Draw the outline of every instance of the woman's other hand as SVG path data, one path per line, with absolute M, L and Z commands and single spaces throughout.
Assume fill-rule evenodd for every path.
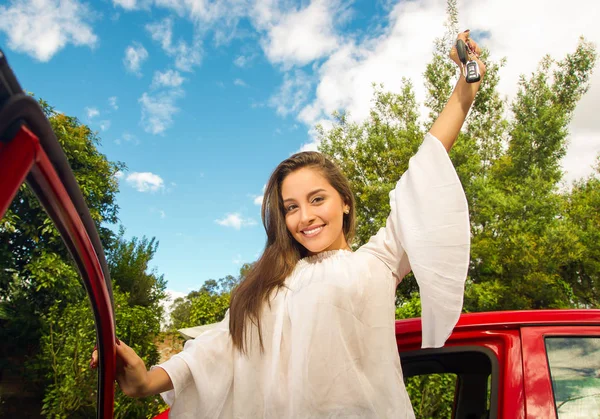
M 130 397 L 143 397 L 148 395 L 148 372 L 143 360 L 137 355 L 133 349 L 121 341 L 117 340 L 116 351 L 116 379 L 123 392 Z M 98 354 L 97 347 L 93 349 L 90 366 L 94 370 L 98 365 Z

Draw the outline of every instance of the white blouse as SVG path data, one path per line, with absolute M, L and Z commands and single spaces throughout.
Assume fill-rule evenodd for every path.
M 458 177 L 442 143 L 428 133 L 417 154 L 411 158 L 409 167 L 390 194 L 391 210 L 385 226 L 356 252 L 341 250 L 327 252 L 300 260 L 292 274 L 285 281 L 286 286 L 272 295 L 270 308 L 266 306 L 262 314 L 264 352 L 261 353 L 256 331 L 252 332 L 248 355 L 242 355 L 233 347 L 228 328 L 228 316 L 214 328 L 187 342 L 183 351 L 159 366 L 167 372 L 175 388 L 161 395 L 171 406 L 171 418 L 290 418 L 415 418 L 404 384 L 395 336 L 395 290 L 400 280 L 412 269 L 419 285 L 422 307 L 422 347 L 442 347 L 457 321 L 461 311 L 469 258 L 470 235 L 467 202 Z

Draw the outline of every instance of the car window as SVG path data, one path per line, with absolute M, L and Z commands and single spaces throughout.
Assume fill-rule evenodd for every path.
M 562 419 L 598 417 L 600 410 L 600 337 L 546 337 L 545 342 L 552 383 L 557 414 L 558 418 Z
M 426 374 L 409 377 L 405 381 L 406 386 L 416 418 L 451 418 L 454 403 L 457 375 L 452 373 L 443 373 L 441 374 Z
M 400 354 L 407 389 L 416 418 L 429 418 L 433 419 L 450 418 L 462 419 L 473 418 L 495 418 L 497 410 L 497 360 L 493 354 L 483 348 L 467 347 L 459 348 L 444 348 L 423 350 Z

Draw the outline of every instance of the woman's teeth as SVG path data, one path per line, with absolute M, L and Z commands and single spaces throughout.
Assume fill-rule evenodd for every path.
M 319 233 L 323 228 L 323 226 L 308 230 L 304 230 L 302 233 L 307 236 L 313 236 Z

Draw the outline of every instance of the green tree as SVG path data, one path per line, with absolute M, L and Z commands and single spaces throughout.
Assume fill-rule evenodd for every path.
M 4 376 L 20 377 L 29 399 L 2 399 L 3 408 L 10 413 L 14 407 L 19 415 L 37 415 L 41 410 L 47 417 L 90 417 L 95 402 L 96 374 L 89 371 L 89 357 L 96 338 L 93 323 L 93 317 L 80 277 L 57 231 L 28 187 L 23 184 L 5 217 L 0 222 L 0 352 L 0 386 L 4 386 Z M 155 239 L 125 240 L 122 229 L 116 236 L 109 227 L 117 221 L 118 207 L 116 203 L 118 184 L 115 175 L 125 165 L 110 161 L 98 151 L 99 137 L 75 118 L 56 113 L 46 102 L 39 100 L 68 159 L 101 237 L 114 280 L 117 335 L 131 345 L 151 364 L 158 362 L 158 353 L 152 339 L 159 333 L 160 300 L 164 295 L 165 284 L 162 275 L 147 269 L 158 245 Z M 142 417 L 157 411 L 157 400 L 131 400 L 118 393 L 115 409 L 115 417 Z
M 22 185 L 5 216 L 0 223 L 0 321 L 0 377 L 9 374 L 28 378 L 28 388 L 33 397 L 44 390 L 39 377 L 35 372 L 26 369 L 27 361 L 39 351 L 39 342 L 44 326 L 41 318 L 58 302 L 63 306 L 82 299 L 85 295 L 79 276 L 59 235 L 33 193 L 26 185 Z M 120 163 L 111 162 L 98 151 L 99 138 L 87 127 L 74 118 L 58 113 L 41 99 L 40 104 L 52 127 L 70 163 L 105 246 L 110 246 L 113 234 L 107 226 L 116 221 L 118 209 L 116 202 L 118 184 L 114 174 L 125 167 Z
M 237 277 L 230 275 L 224 277 L 217 280 L 212 279 L 206 280 L 198 291 L 191 291 L 187 296 L 177 298 L 171 306 L 171 329 L 177 329 L 191 327 L 219 322 L 224 318 L 226 312 L 229 307 L 231 291 L 240 283 L 253 265 L 248 263 L 242 266 Z
M 107 253 L 109 267 L 113 283 L 121 288 L 121 290 L 128 293 L 130 299 L 129 304 L 134 305 L 139 305 L 147 307 L 151 306 L 159 309 L 159 301 L 165 298 L 166 282 L 163 275 L 159 275 L 155 269 L 151 270 L 149 264 L 155 254 L 159 244 L 155 238 L 149 239 L 145 237 L 140 238 L 134 237 L 130 240 L 125 240 L 125 230 L 122 226 Z
M 60 303 L 54 304 L 43 318 L 48 330 L 41 338 L 41 349 L 35 361 L 35 370 L 43 374 L 47 381 L 47 387 L 44 395 L 42 412 L 46 417 L 59 418 L 87 418 L 95 416 L 97 391 L 97 372 L 89 369 L 90 355 L 96 339 L 94 328 L 93 314 L 87 299 L 63 307 Z M 116 287 L 114 293 L 116 312 L 117 335 L 140 355 L 147 365 L 155 365 L 160 358 L 152 339 L 158 334 L 160 326 L 158 317 L 152 308 L 138 305 L 130 305 L 130 296 Z M 115 418 L 150 417 L 158 413 L 163 404 L 158 397 L 150 397 L 143 399 L 133 399 L 126 396 L 117 388 L 114 414 Z
M 559 184 L 562 178 L 560 162 L 566 151 L 568 128 L 575 106 L 588 87 L 588 81 L 597 56 L 592 45 L 581 40 L 575 52 L 557 63 L 548 56 L 543 59 L 538 70 L 528 78 L 523 76 L 520 81 L 518 94 L 511 106 L 513 117 L 509 123 L 508 139 L 504 152 L 495 156 L 485 176 L 476 177 L 471 197 L 474 204 L 471 211 L 472 231 L 472 268 L 470 272 L 465 304 L 467 309 L 477 311 L 495 309 L 554 308 L 574 306 L 579 289 L 563 274 L 565 265 L 569 264 L 571 249 L 577 247 L 577 239 L 566 221 Z
M 568 241 L 575 245 L 570 247 L 565 255 L 569 262 L 562 267 L 561 276 L 573 287 L 578 307 L 600 307 L 600 210 L 600 155 L 597 160 L 595 173 L 584 180 L 580 180 L 574 184 L 572 190 L 564 196 L 564 205 L 565 221 L 569 234 L 576 237 Z

